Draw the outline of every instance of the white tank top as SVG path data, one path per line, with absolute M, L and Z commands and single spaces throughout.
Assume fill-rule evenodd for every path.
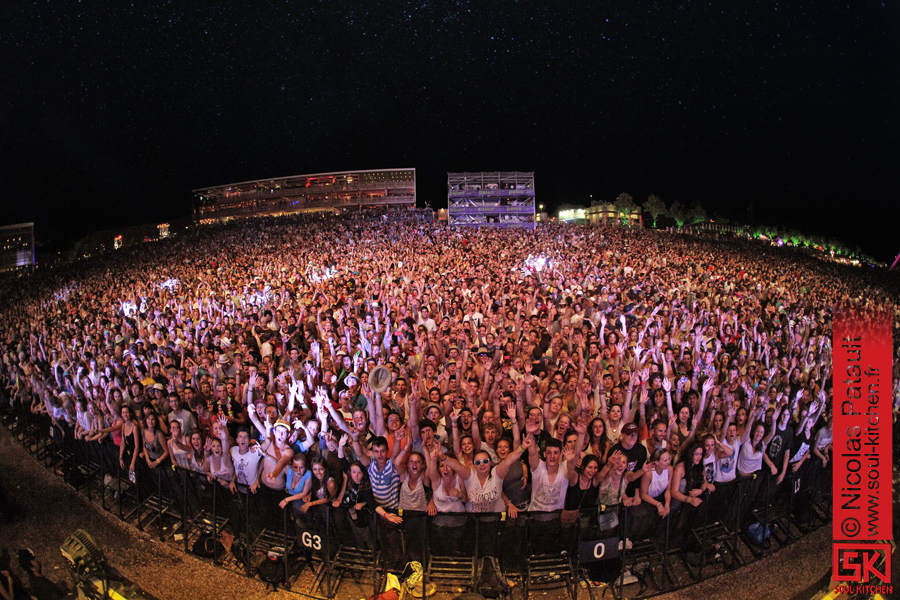
M 399 506 L 403 510 L 424 511 L 427 509 L 427 501 L 423 482 L 421 476 L 418 480 L 415 489 L 410 489 L 408 482 L 409 479 L 408 474 L 403 480 L 400 487 Z
M 567 490 L 569 482 L 565 475 L 568 468 L 566 462 L 561 461 L 554 481 L 551 485 L 545 462 L 541 462 L 537 469 L 533 473 L 532 498 L 529 510 L 548 512 L 563 509 Z
M 660 474 L 658 474 L 655 469 L 651 471 L 652 477 L 648 487 L 648 493 L 650 497 L 655 498 L 663 494 L 669 485 L 669 469 L 667 468 Z
M 433 487 L 433 494 L 432 498 L 439 513 L 449 513 L 453 512 L 458 513 L 466 512 L 466 508 L 458 496 L 449 496 L 443 488 L 443 480 L 440 480 L 437 485 Z M 438 526 L 443 527 L 457 527 L 465 524 L 466 517 L 457 517 L 441 516 L 439 514 L 434 517 L 433 523 Z M 449 487 L 465 488 L 462 483 L 455 474 L 453 481 Z

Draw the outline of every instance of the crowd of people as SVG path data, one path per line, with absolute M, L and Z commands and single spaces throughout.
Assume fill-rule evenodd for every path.
M 779 498 L 796 479 L 827 494 L 832 440 L 831 330 L 834 308 L 853 302 L 862 311 L 893 305 L 897 293 L 875 274 L 747 240 L 693 237 L 618 227 L 598 228 L 543 224 L 531 231 L 447 227 L 400 215 L 382 218 L 314 215 L 257 219 L 196 228 L 172 239 L 140 245 L 4 286 L 0 328 L 3 384 L 14 409 L 49 415 L 55 434 L 101 450 L 123 478 L 173 465 L 200 473 L 224 491 L 262 496 L 274 507 L 291 508 L 298 521 L 314 520 L 324 505 L 343 509 L 358 546 L 371 546 L 370 518 L 392 525 L 402 522 L 399 509 L 425 512 L 449 541 L 462 536 L 463 513 L 531 513 L 538 530 L 557 532 L 580 522 L 610 533 L 620 526 L 618 512 L 595 508 L 627 506 L 633 520 L 630 536 L 651 535 L 666 517 L 683 534 L 705 501 L 727 512 L 735 494 L 723 495 L 731 480 L 766 472 L 765 485 L 751 489 L 744 506 Z M 390 371 L 388 386 L 376 385 L 368 375 L 381 365 Z

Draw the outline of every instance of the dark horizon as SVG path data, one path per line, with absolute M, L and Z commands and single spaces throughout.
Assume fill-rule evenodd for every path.
M 34 221 L 41 252 L 63 247 L 93 231 L 171 219 L 190 214 L 192 189 L 225 183 L 314 172 L 403 167 L 416 167 L 419 205 L 445 205 L 447 171 L 534 170 L 537 201 L 548 207 L 612 199 L 627 191 L 639 205 L 653 192 L 669 205 L 700 203 L 709 215 L 745 222 L 752 201 L 754 222 L 837 239 L 887 263 L 900 251 L 891 218 L 898 212 L 900 137 L 896 99 L 900 94 L 900 7 L 869 2 L 845 6 L 759 2 L 736 8 L 694 2 L 662 7 L 640 1 L 620 9 L 573 1 L 554 7 L 459 2 L 446 11 L 424 2 L 332 6 L 193 7 L 162 5 L 137 8 L 110 3 L 92 11 L 78 4 L 0 7 L 0 47 L 5 58 L 4 95 L 0 109 L 3 224 Z

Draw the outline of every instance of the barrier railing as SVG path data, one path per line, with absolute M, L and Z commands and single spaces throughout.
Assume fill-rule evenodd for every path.
M 350 512 L 345 507 L 318 506 L 304 513 L 289 505 L 278 508 L 286 493 L 261 486 L 255 494 L 242 487 L 233 493 L 201 473 L 171 466 L 150 469 L 141 458 L 133 475 L 120 465 L 117 445 L 77 440 L 65 427 L 50 437 L 51 423 L 46 416 L 9 412 L 4 417 L 10 432 L 33 454 L 64 477 L 66 482 L 121 519 L 187 551 L 252 577 L 265 571 L 269 583 L 313 597 L 334 597 L 345 576 L 370 579 L 374 596 L 380 593 L 386 571 L 400 572 L 410 560 L 423 565 L 422 585 L 458 591 L 494 586 L 499 594 L 509 593 L 508 576 L 527 592 L 543 587 L 565 586 L 569 597 L 576 598 L 581 591 L 611 590 L 614 598 L 645 596 L 681 588 L 755 560 L 781 548 L 830 520 L 830 506 L 824 492 L 830 489 L 830 472 L 817 460 L 808 460 L 796 475 L 791 473 L 779 486 L 767 472 L 716 485 L 715 493 L 704 492 L 700 506 L 676 506 L 662 519 L 652 505 L 593 507 L 580 510 L 576 518 L 558 513 L 520 512 L 515 520 L 506 513 L 439 513 L 433 517 L 421 512 L 399 511 L 403 523 L 393 524 L 366 510 Z

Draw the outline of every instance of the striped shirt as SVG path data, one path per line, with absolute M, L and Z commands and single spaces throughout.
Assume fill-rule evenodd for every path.
M 367 470 L 371 481 L 373 494 L 379 505 L 386 509 L 399 509 L 399 498 L 400 478 L 392 461 L 387 460 L 383 469 L 378 469 L 377 461 L 373 459 L 370 463 Z

